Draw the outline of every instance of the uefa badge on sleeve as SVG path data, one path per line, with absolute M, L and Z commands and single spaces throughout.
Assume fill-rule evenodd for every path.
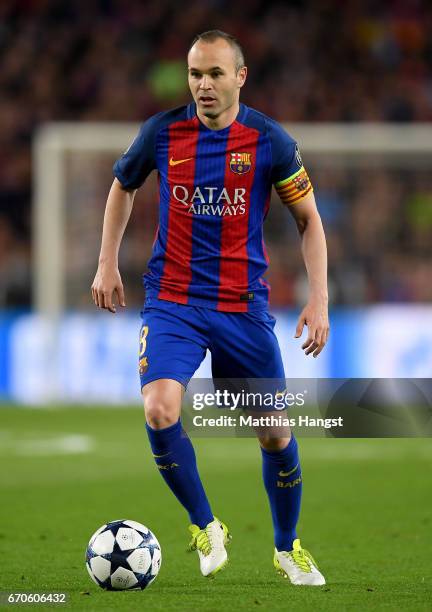
M 251 159 L 252 153 L 247 153 L 242 152 L 240 153 L 231 153 L 230 166 L 231 171 L 237 174 L 241 175 L 247 173 L 251 168 L 252 163 Z
M 295 150 L 295 158 L 297 165 L 301 168 L 303 165 L 302 159 L 300 153 L 298 146 L 299 145 L 296 145 Z

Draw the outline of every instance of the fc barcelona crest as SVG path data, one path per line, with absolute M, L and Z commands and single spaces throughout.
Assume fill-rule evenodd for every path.
M 251 153 L 246 153 L 242 152 L 240 153 L 231 153 L 230 166 L 231 171 L 239 175 L 247 173 L 251 168 L 252 163 L 251 160 Z
M 296 187 L 298 191 L 303 191 L 308 188 L 309 184 L 309 179 L 306 173 L 307 172 L 301 172 L 300 175 L 293 179 L 293 182 Z

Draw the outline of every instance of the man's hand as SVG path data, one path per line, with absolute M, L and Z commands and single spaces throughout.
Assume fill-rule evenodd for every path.
M 322 350 L 327 342 L 329 331 L 329 324 L 327 307 L 327 303 L 319 303 L 309 302 L 301 312 L 296 329 L 295 338 L 299 338 L 303 332 L 305 323 L 308 329 L 308 336 L 302 347 L 306 355 L 312 354 L 316 358 Z
M 100 308 L 109 310 L 110 312 L 115 313 L 116 309 L 113 302 L 113 294 L 116 293 L 119 306 L 126 307 L 123 286 L 119 271 L 117 267 L 113 265 L 109 266 L 100 264 L 91 288 L 94 303 Z
M 113 303 L 113 294 L 116 293 L 119 305 L 125 307 L 124 289 L 118 268 L 118 255 L 121 241 L 131 212 L 136 191 L 124 189 L 116 177 L 111 187 L 106 206 L 104 218 L 101 247 L 97 272 L 91 288 L 94 303 L 100 308 L 106 309 L 115 314 L 116 309 Z

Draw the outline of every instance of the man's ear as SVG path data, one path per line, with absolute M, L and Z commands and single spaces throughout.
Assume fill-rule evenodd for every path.
M 246 80 L 247 76 L 247 67 L 245 66 L 241 68 L 240 68 L 237 74 L 237 82 L 240 89 L 244 84 Z

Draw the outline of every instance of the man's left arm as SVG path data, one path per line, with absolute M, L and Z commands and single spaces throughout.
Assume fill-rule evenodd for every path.
M 319 213 L 316 206 L 314 195 L 312 190 L 303 198 L 294 204 L 287 206 L 294 218 L 301 238 L 301 249 L 307 272 L 309 287 L 309 298 L 299 317 L 296 329 L 295 337 L 299 338 L 303 333 L 304 325 L 308 327 L 308 336 L 302 347 L 308 356 L 311 352 L 313 357 L 317 357 L 327 342 L 329 331 L 327 274 L 327 252 L 325 234 Z

